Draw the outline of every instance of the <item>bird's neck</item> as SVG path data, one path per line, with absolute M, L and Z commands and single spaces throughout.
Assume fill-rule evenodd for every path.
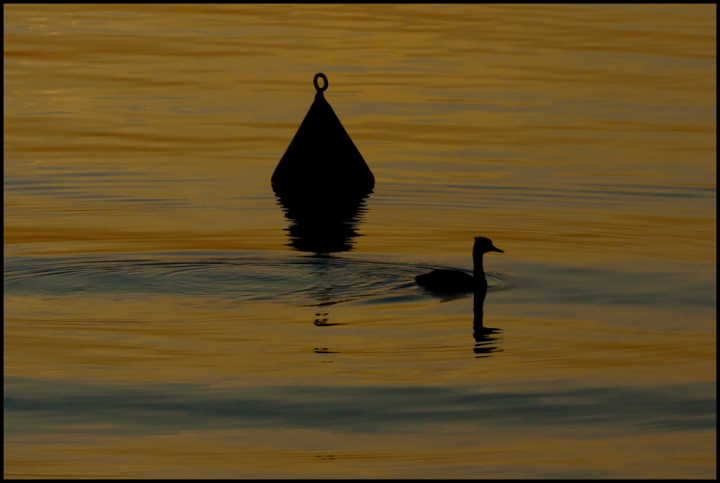
M 473 257 L 474 265 L 474 277 L 476 285 L 480 285 L 487 286 L 487 283 L 483 267 L 483 256 L 484 255 L 480 254 Z

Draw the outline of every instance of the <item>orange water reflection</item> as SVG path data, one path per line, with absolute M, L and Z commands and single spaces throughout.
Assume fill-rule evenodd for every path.
M 512 288 L 487 293 L 485 325 L 502 328 L 490 357 L 474 359 L 472 297 L 440 303 L 432 298 L 354 300 L 322 307 L 278 302 L 249 303 L 229 298 L 141 292 L 42 293 L 7 285 L 4 300 L 4 375 L 29 380 L 102 381 L 108 384 L 310 385 L 476 387 L 488 384 L 648 388 L 662 393 L 684 383 L 713 384 L 716 379 L 716 7 L 709 5 L 573 6 L 483 5 L 241 5 L 237 6 L 9 5 L 4 7 L 4 251 L 6 263 L 19 259 L 42 265 L 43 256 L 125 255 L 262 251 L 267 258 L 288 256 L 287 221 L 270 187 L 270 176 L 307 110 L 315 72 L 325 72 L 331 83 L 326 95 L 376 177 L 375 190 L 358 225 L 348 258 L 469 268 L 473 236 L 489 236 L 507 253 L 485 267 L 514 281 Z M 17 424 L 4 441 L 6 476 L 410 476 L 491 474 L 509 477 L 716 477 L 714 430 L 688 429 L 618 435 L 580 425 L 534 433 L 438 425 L 416 426 L 411 434 L 374 435 L 286 428 L 174 431 L 119 437 L 106 427 L 48 418 L 58 434 L 29 431 L 40 420 L 6 410 L 6 419 Z M 317 291 L 341 290 L 317 272 Z M 278 281 L 270 296 L 289 290 Z

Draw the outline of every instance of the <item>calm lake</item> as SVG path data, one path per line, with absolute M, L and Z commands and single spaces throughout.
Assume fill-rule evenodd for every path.
M 716 6 L 340 5 L 4 5 L 4 477 L 164 478 L 189 477 L 602 478 L 716 478 L 716 323 L 717 313 L 716 202 Z M 335 229 L 309 237 L 307 225 L 276 197 L 269 180 L 314 99 L 313 77 L 322 71 L 329 81 L 326 97 L 375 176 L 374 190 Z M 488 253 L 483 260 L 489 286 L 484 305 L 484 331 L 473 322 L 473 295 L 440 296 L 422 289 L 413 278 L 434 268 L 473 269 L 472 250 L 475 236 L 489 237 L 504 253 Z

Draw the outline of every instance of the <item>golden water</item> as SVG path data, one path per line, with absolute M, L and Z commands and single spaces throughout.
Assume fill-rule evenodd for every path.
M 716 6 L 251 5 L 227 6 L 69 6 L 5 5 L 4 15 L 4 476 L 24 477 L 716 477 Z M 360 217 L 351 250 L 322 258 L 291 249 L 285 216 L 270 186 L 270 176 L 314 98 L 313 77 L 318 71 L 328 75 L 327 98 L 375 175 L 376 183 Z M 412 277 L 436 265 L 470 269 L 473 237 L 481 234 L 505 251 L 484 257 L 490 286 L 484 309 L 486 326 L 501 329 L 484 340 L 473 339 L 472 296 L 443 301 L 419 290 Z

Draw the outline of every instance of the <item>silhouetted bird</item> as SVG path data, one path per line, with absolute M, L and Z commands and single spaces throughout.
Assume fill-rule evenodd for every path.
M 429 290 L 442 293 L 465 292 L 482 290 L 483 292 L 487 290 L 487 283 L 483 267 L 483 254 L 492 251 L 503 253 L 503 251 L 495 247 L 490 239 L 483 237 L 475 237 L 475 241 L 473 249 L 474 277 L 463 271 L 456 270 L 438 269 L 426 274 L 419 275 L 415 279 L 418 284 Z

